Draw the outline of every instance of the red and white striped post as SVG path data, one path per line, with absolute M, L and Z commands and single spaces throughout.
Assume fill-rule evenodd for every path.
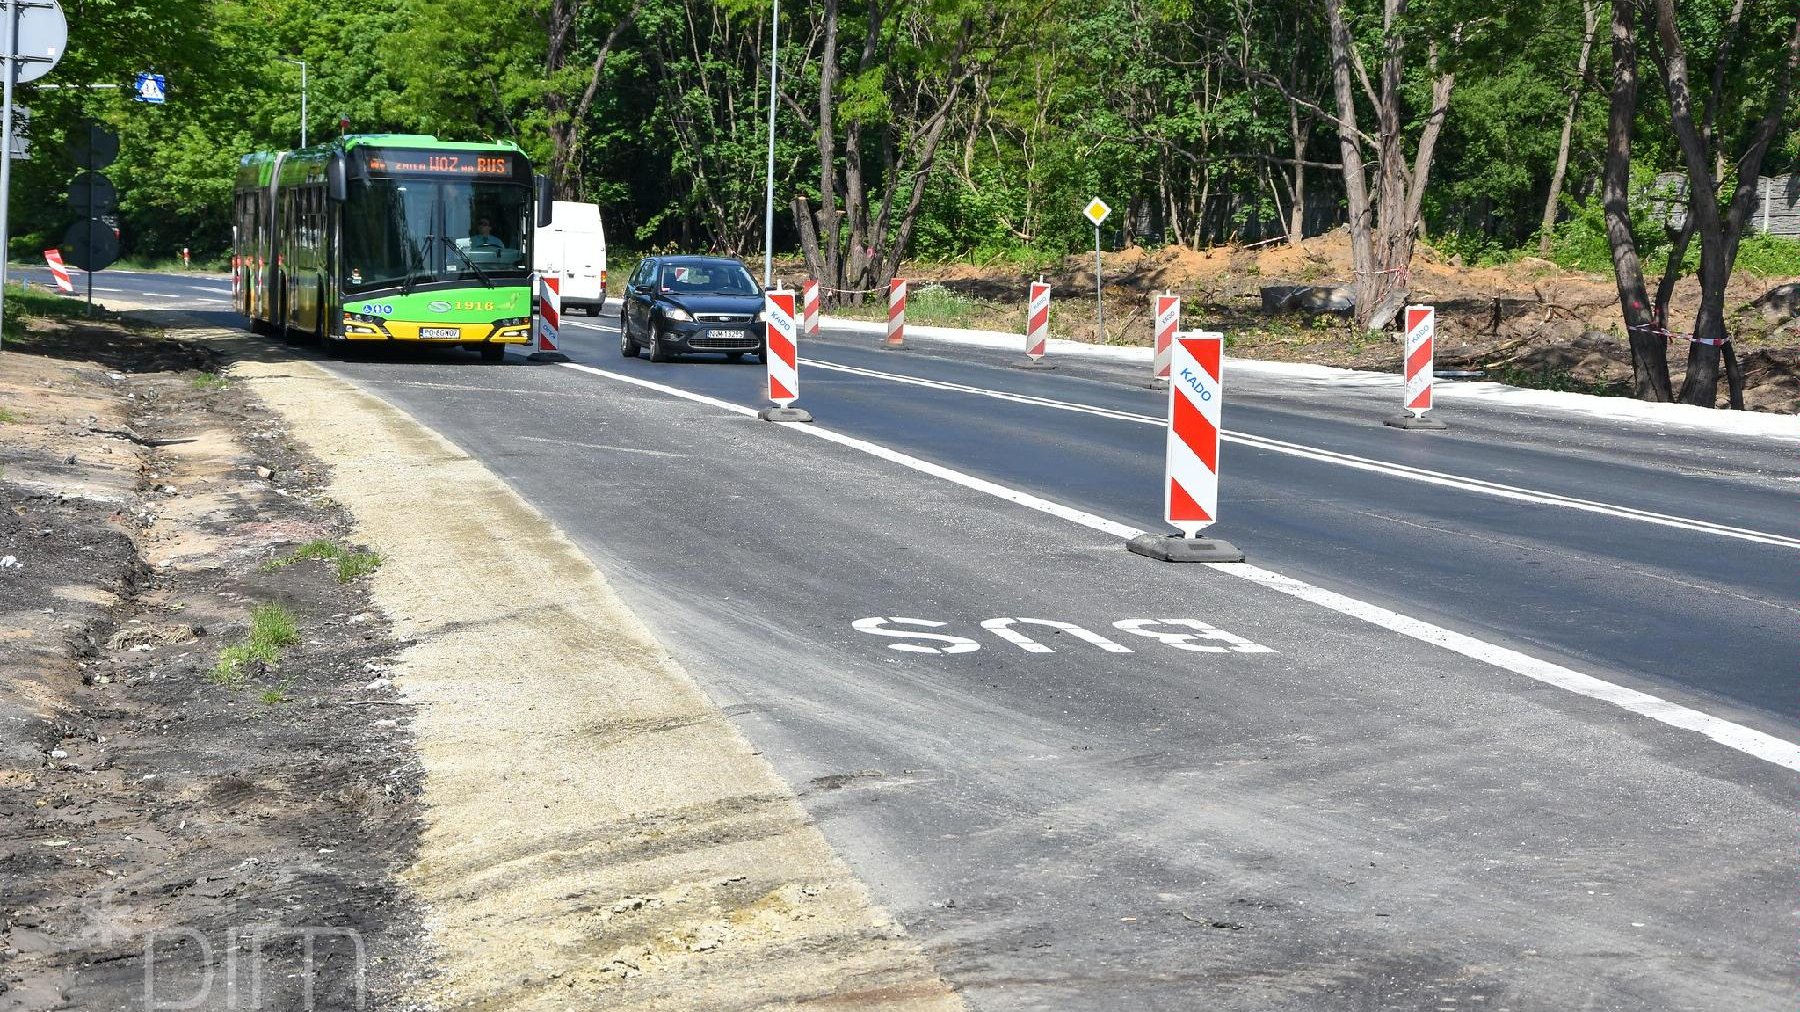
M 1167 290 L 1162 294 L 1155 297 L 1155 320 L 1152 388 L 1159 388 L 1168 383 L 1171 373 L 1172 352 L 1174 337 L 1179 327 L 1181 299 Z
M 898 277 L 890 279 L 888 291 L 888 323 L 884 347 L 891 349 L 905 349 L 905 307 L 907 291 L 907 280 Z
M 820 329 L 820 285 L 815 279 L 808 279 L 803 283 L 802 294 L 802 332 L 809 337 L 818 336 Z
M 776 406 L 759 412 L 758 417 L 767 421 L 790 422 L 809 422 L 813 420 L 809 412 L 792 406 L 799 392 L 797 346 L 798 330 L 795 312 L 795 295 L 792 291 L 778 290 L 765 293 L 765 353 L 768 397 Z
M 1405 341 L 1405 414 L 1386 419 L 1384 424 L 1405 429 L 1441 430 L 1448 427 L 1442 422 L 1426 416 L 1433 406 L 1435 323 L 1435 310 L 1432 306 L 1414 305 L 1404 309 Z
M 1025 359 L 1014 364 L 1019 368 L 1038 369 L 1052 369 L 1056 366 L 1044 361 L 1047 349 L 1048 331 L 1048 316 L 1051 294 L 1051 286 L 1043 281 L 1041 275 L 1039 281 L 1031 283 L 1029 290 L 1028 311 L 1025 344 Z
M 551 274 L 540 277 L 538 323 L 534 331 L 533 349 L 527 356 L 532 361 L 567 361 L 567 356 L 560 351 L 560 279 Z
M 1128 543 L 1131 552 L 1167 562 L 1242 562 L 1245 555 L 1229 543 L 1200 537 L 1199 532 L 1217 521 L 1219 449 L 1221 445 L 1223 334 L 1215 332 L 1191 332 L 1177 335 L 1172 344 L 1163 489 L 1165 521 L 1182 532 L 1178 535 L 1143 534 Z
M 74 293 L 74 288 L 71 276 L 68 269 L 63 260 L 59 250 L 52 248 L 44 251 L 44 257 L 53 277 L 55 285 L 60 292 L 67 293 Z

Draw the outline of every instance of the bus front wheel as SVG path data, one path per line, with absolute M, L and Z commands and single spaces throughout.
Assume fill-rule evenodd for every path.
M 491 363 L 503 361 L 506 346 L 496 343 L 482 344 L 479 349 L 482 361 Z

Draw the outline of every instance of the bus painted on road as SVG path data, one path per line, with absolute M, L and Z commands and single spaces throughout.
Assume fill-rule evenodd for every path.
M 549 222 L 549 189 L 522 151 L 509 144 L 443 142 L 424 135 L 355 135 L 296 151 L 251 153 L 240 160 L 234 196 L 234 300 L 255 331 L 322 343 L 335 354 L 362 343 L 415 342 L 475 347 L 489 360 L 501 359 L 505 345 L 530 341 L 534 314 L 531 248 L 536 226 Z

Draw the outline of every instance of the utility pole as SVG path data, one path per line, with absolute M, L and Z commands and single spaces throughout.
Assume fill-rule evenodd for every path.
M 4 293 L 6 283 L 10 233 L 8 226 L 14 114 L 14 94 L 18 63 L 18 0 L 4 0 L 4 52 L 0 55 L 4 62 L 3 105 L 4 126 L 0 128 L 0 293 Z M 0 327 L 4 326 L 4 296 L 0 294 Z
M 769 97 L 767 169 L 765 215 L 765 261 L 764 284 L 765 290 L 772 285 L 772 264 L 774 200 L 775 144 L 775 121 L 777 101 L 778 36 L 779 28 L 779 0 L 771 0 L 770 92 Z

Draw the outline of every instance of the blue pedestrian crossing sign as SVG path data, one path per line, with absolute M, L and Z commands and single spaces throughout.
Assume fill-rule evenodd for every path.
M 135 85 L 136 97 L 137 101 L 155 104 L 161 104 L 165 103 L 166 81 L 164 75 L 145 72 L 137 75 Z

